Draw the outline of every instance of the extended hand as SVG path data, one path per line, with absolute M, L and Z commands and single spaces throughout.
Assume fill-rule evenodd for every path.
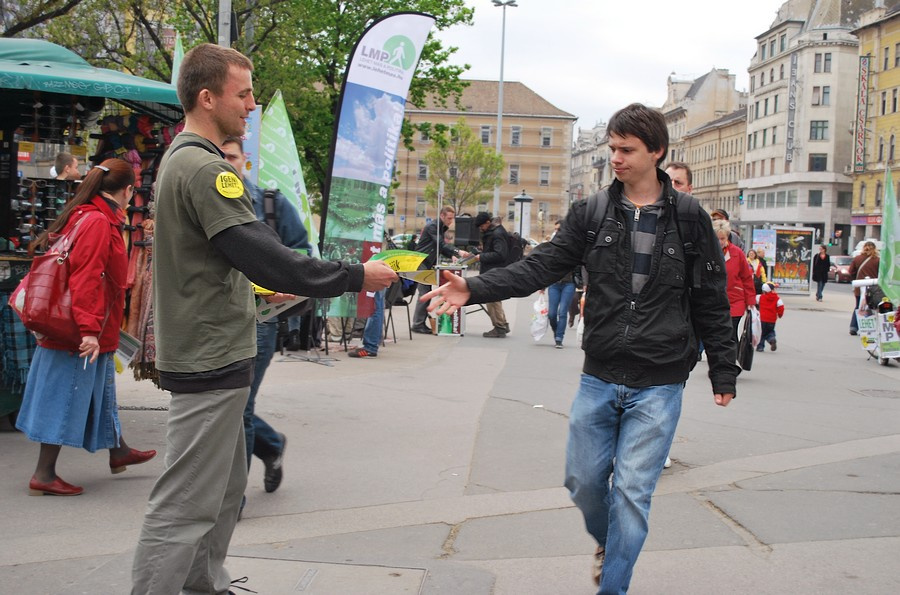
M 397 275 L 384 261 L 370 260 L 363 264 L 365 273 L 362 290 L 365 291 L 377 291 L 385 288 L 398 279 Z
M 420 301 L 425 302 L 434 298 L 434 302 L 429 306 L 428 311 L 433 312 L 438 316 L 445 313 L 450 314 L 467 304 L 470 297 L 471 293 L 465 280 L 462 276 L 453 274 L 445 271 L 443 275 L 446 282 L 442 285 L 421 297 Z
M 278 292 L 271 295 L 266 296 L 262 296 L 263 300 L 269 303 L 275 303 L 273 304 L 281 303 L 295 299 L 297 296 L 291 294 Z

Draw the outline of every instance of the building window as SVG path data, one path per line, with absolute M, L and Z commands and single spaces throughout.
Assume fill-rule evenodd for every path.
M 814 120 L 810 122 L 810 140 L 828 140 L 828 121 L 824 120 Z
M 808 207 L 822 207 L 822 200 L 823 190 L 810 190 L 808 196 Z
M 515 185 L 519 184 L 519 164 L 509 164 L 509 183 Z
M 521 146 L 521 138 L 522 126 L 511 126 L 511 135 L 510 146 Z
M 817 86 L 814 86 L 812 92 L 812 105 L 815 106 L 820 105 L 821 99 L 821 87 Z
M 777 40 L 773 39 L 770 42 L 770 48 L 769 54 L 770 52 L 770 57 L 774 56 L 776 52 L 776 41 Z
M 893 89 L 892 94 L 892 112 L 895 113 L 897 112 L 898 104 L 898 89 Z
M 826 106 L 830 105 L 830 86 L 822 86 L 822 100 L 821 105 Z
M 552 129 L 548 127 L 542 127 L 541 132 L 541 147 L 551 147 L 552 143 Z
M 887 111 L 887 92 L 885 91 L 881 93 L 881 115 L 885 115 Z
M 420 140 L 421 142 L 426 143 L 430 141 L 430 138 L 429 133 L 426 129 L 421 131 Z
M 755 114 L 754 119 L 758 119 L 760 116 L 760 102 L 756 100 L 755 105 Z
M 877 161 L 881 163 L 884 159 L 884 150 L 885 146 L 883 137 L 879 137 L 878 152 L 878 156 Z
M 769 98 L 766 98 L 764 101 L 764 115 L 768 115 L 769 103 Z
M 487 145 L 491 144 L 491 125 L 482 125 L 481 128 L 481 140 L 482 144 Z
M 774 208 L 776 205 L 776 192 L 766 192 L 766 208 Z
M 814 58 L 814 73 L 822 73 L 822 53 L 815 53 Z
M 786 207 L 786 191 L 778 191 L 776 194 L 776 207 Z
M 754 132 L 753 135 L 753 148 L 756 149 L 758 145 L 757 140 L 758 142 L 758 132 Z
M 786 38 L 786 34 L 782 34 L 780 37 L 780 51 L 783 52 L 786 50 L 787 43 Z
M 764 86 L 765 84 L 765 73 L 764 71 L 760 73 L 760 86 Z
M 809 171 L 813 172 L 822 171 L 827 171 L 827 154 L 809 154 Z
M 860 185 L 858 207 L 865 207 L 865 196 L 867 187 L 864 181 Z
M 893 162 L 895 158 L 895 135 L 891 135 L 889 143 L 889 154 L 888 158 L 890 162 Z
M 752 93 L 755 89 L 755 75 L 750 77 L 750 90 Z
M 895 43 L 895 48 L 894 67 L 900 67 L 900 43 L 896 44 Z
M 766 58 L 766 52 L 767 48 L 765 42 L 764 42 L 760 44 L 760 60 L 765 62 Z M 762 81 L 761 84 L 762 86 Z
M 779 96 L 777 94 L 774 96 L 774 100 L 773 102 L 774 104 L 773 109 L 773 113 L 777 113 L 778 111 L 778 100 Z
M 876 185 L 875 194 L 875 207 L 877 208 L 881 206 L 882 202 L 882 193 L 883 189 L 882 184 L 879 180 Z
M 763 129 L 762 132 L 762 146 L 765 147 L 767 143 L 768 131 L 768 129 Z
M 836 204 L 837 208 L 851 208 L 852 196 L 852 192 L 844 191 L 839 191 L 837 194 L 837 202 Z
M 424 197 L 418 196 L 416 199 L 416 205 L 415 209 L 416 217 L 424 217 L 426 213 L 426 202 Z
M 889 48 L 885 46 L 884 50 L 883 61 L 883 71 L 884 71 L 888 70 L 889 66 Z
M 771 70 L 770 68 L 770 77 L 769 75 L 770 84 L 774 82 L 775 81 L 774 72 L 775 72 L 773 67 Z
M 418 160 L 418 171 L 417 180 L 428 180 L 428 167 L 427 163 L 423 160 Z
M 797 205 L 797 190 L 789 190 L 787 193 L 787 202 L 786 207 L 793 207 Z
M 829 51 L 829 53 L 823 53 L 823 72 L 830 73 L 831 71 L 832 55 Z
M 545 187 L 550 185 L 550 166 L 544 165 L 540 166 L 539 179 L 539 185 Z
M 507 204 L 506 220 L 510 222 L 515 221 L 516 211 L 516 205 L 515 201 L 508 201 Z
M 778 127 L 774 126 L 772 128 L 772 144 L 776 144 L 776 134 L 777 128 Z

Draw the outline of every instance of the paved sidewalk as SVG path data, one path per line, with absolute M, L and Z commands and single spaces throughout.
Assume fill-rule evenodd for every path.
M 228 566 L 234 578 L 249 576 L 243 587 L 265 594 L 367 595 L 405 593 L 483 595 L 592 594 L 590 568 L 593 545 L 562 485 L 568 410 L 577 385 L 582 357 L 571 328 L 560 351 L 549 336 L 536 345 L 528 333 L 532 299 L 505 302 L 513 333 L 503 340 L 480 337 L 491 326 L 482 311 L 467 318 L 468 334 L 462 338 L 408 336 L 402 309 L 396 322 L 398 341 L 381 349 L 376 359 L 355 360 L 333 350 L 334 367 L 275 358 L 257 399 L 259 414 L 290 437 L 283 486 L 273 494 L 264 493 L 260 461 L 252 463 L 247 510 L 234 535 Z M 686 388 L 683 412 L 672 451 L 673 467 L 663 473 L 653 504 L 650 534 L 632 581 L 631 594 L 883 594 L 900 592 L 900 363 L 881 366 L 869 359 L 848 332 L 849 288 L 829 284 L 821 304 L 808 296 L 784 296 L 788 311 L 778 325 L 778 352 L 757 353 L 753 369 L 739 377 L 738 398 L 728 409 L 713 405 L 705 361 L 698 364 Z M 109 475 L 106 454 L 64 449 L 58 467 L 62 477 L 85 488 L 85 494 L 74 498 L 28 497 L 26 488 L 39 448 L 18 433 L 0 433 L 0 593 L 128 594 L 130 565 L 147 495 L 162 466 L 162 457 L 116 476 Z M 122 425 L 130 445 L 165 450 L 166 394 L 122 374 L 118 381 Z

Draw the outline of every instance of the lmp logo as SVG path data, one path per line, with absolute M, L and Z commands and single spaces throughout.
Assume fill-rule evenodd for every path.
M 361 54 L 364 56 L 404 70 L 408 70 L 414 66 L 416 53 L 414 44 L 408 37 L 401 35 L 395 35 L 388 39 L 381 50 L 364 46 L 362 47 Z

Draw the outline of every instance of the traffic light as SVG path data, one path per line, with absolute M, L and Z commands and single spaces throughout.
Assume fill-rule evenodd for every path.
M 744 204 L 744 194 L 743 190 L 739 190 L 738 201 L 740 206 Z

